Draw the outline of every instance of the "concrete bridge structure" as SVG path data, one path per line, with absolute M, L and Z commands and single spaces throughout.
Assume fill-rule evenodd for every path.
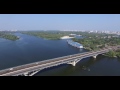
M 96 58 L 97 56 L 97 55 L 106 53 L 110 51 L 111 50 L 116 50 L 120 48 L 120 46 L 115 46 L 107 48 L 106 48 L 96 51 L 92 51 L 81 53 L 71 55 L 55 58 L 46 60 L 32 63 L 18 66 L 17 67 L 7 68 L 9 69 L 0 70 L 0 76 L 17 76 L 21 75 L 26 76 L 32 76 L 36 74 L 38 72 L 46 68 L 51 68 L 49 67 L 57 66 L 61 64 L 72 64 L 70 65 L 75 66 L 77 63 L 78 62 L 84 58 L 91 57 Z

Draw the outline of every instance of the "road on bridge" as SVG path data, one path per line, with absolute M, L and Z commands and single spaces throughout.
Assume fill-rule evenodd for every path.
M 93 51 L 82 53 L 71 55 L 66 56 L 52 59 L 41 61 L 33 63 L 23 65 L 7 69 L 3 70 L 0 71 L 0 76 L 12 76 L 22 74 L 26 72 L 37 70 L 44 69 L 45 68 L 54 66 L 60 64 L 66 63 L 70 61 L 74 60 L 78 58 L 83 58 L 88 56 L 92 56 L 96 54 L 96 55 L 99 54 L 105 53 L 112 49 L 116 49 L 119 47 L 115 48 L 117 47 L 109 47 L 111 48 L 104 49 L 97 51 Z

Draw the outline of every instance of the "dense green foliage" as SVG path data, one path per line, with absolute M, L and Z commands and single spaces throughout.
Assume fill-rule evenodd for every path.
M 116 50 L 118 51 L 110 51 L 104 55 L 111 57 L 120 57 L 120 50 Z
M 115 37 L 111 38 L 89 38 L 77 39 L 75 38 L 72 40 L 80 43 L 84 45 L 83 46 L 86 48 L 90 48 L 88 49 L 93 50 L 99 49 L 110 46 L 120 45 L 120 38 Z
M 0 32 L 0 38 L 4 38 L 9 40 L 13 40 L 14 41 L 20 39 L 16 36 L 11 34 L 12 33 Z
M 98 50 L 104 48 L 106 48 L 110 46 L 113 46 L 120 45 L 120 37 L 115 35 L 110 34 L 112 35 L 104 34 L 97 34 L 91 33 L 87 35 L 86 33 L 86 37 L 82 39 L 79 39 L 73 38 L 73 42 L 74 41 L 81 43 L 84 47 L 85 48 L 89 50 L 95 50 L 93 51 Z M 119 58 L 120 56 L 120 51 L 111 51 L 105 54 L 106 55 L 112 57 L 118 56 Z
M 107 55 L 105 56 L 115 57 L 117 54 L 118 53 L 114 51 L 110 51 L 104 55 Z
M 67 35 L 69 35 L 67 33 L 63 33 L 52 31 L 54 32 L 43 32 L 45 31 L 34 32 L 30 31 L 32 32 L 28 31 L 30 32 L 23 32 L 21 33 L 31 35 L 35 36 L 48 39 L 57 40 L 55 39 L 60 39 L 60 37 Z

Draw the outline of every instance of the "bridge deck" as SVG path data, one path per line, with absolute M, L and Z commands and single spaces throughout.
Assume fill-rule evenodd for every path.
M 68 62 L 77 58 L 83 58 L 89 56 L 91 56 L 95 54 L 100 54 L 105 53 L 112 49 L 116 49 L 117 51 L 118 46 L 117 48 L 115 47 L 110 48 L 112 47 L 110 47 L 106 49 L 105 48 L 101 50 L 97 51 L 93 51 L 82 53 L 71 55 L 61 57 L 52 59 L 50 59 L 42 61 L 32 63 L 18 66 L 17 67 L 13 67 L 11 70 L 11 68 L 5 69 L 0 71 L 0 75 L 11 75 L 18 74 L 24 72 L 26 72 L 32 70 L 46 67 L 51 66 L 55 66 L 53 65 L 59 64 L 63 62 Z

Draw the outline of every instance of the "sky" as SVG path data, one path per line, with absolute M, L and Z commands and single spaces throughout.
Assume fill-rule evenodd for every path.
M 0 30 L 96 30 L 101 31 L 105 30 L 114 31 L 120 31 L 120 14 L 0 14 Z

